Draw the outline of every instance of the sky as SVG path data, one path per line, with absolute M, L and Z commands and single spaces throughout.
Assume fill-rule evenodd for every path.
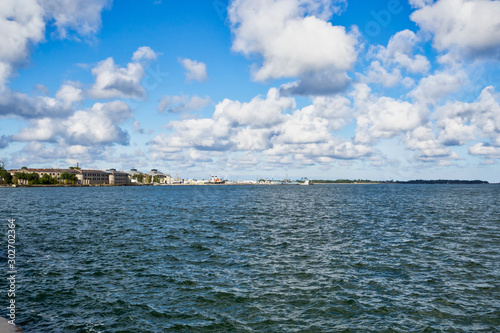
M 78 166 L 86 168 L 148 171 L 153 168 L 184 178 L 205 178 L 218 173 L 227 179 L 281 178 L 402 180 L 417 179 L 479 179 L 500 183 L 500 1 L 480 0 L 398 0 L 378 1 L 340 0 L 8 0 L 0 2 L 0 158 L 8 168 Z

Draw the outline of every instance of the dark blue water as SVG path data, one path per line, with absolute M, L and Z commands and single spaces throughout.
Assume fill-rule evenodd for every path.
M 500 185 L 316 185 L 311 186 L 238 186 L 69 188 L 32 188 L 0 189 L 3 249 L 6 245 L 7 218 L 16 218 L 18 283 L 16 297 L 18 325 L 26 332 L 429 332 L 498 332 L 500 319 Z M 1 285 L 1 315 L 5 316 L 8 299 L 6 293 L 7 283 L 3 277 Z M 0 268 L 6 275 L 7 265 L 4 250 Z

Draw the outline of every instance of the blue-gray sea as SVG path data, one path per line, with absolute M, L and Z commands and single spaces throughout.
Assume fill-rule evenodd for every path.
M 1 284 L 1 316 L 7 316 L 7 219 L 16 218 L 16 322 L 25 333 L 38 332 L 500 332 L 500 185 L 412 185 L 380 184 L 376 185 L 251 186 L 197 186 L 54 188 L 0 188 L 2 231 L 0 270 L 4 272 Z

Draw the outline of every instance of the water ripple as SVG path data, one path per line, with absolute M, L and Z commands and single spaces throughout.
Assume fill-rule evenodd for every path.
M 317 185 L 309 187 L 267 186 L 85 188 L 36 188 L 0 189 L 3 203 L 0 216 L 18 219 L 17 236 L 19 284 L 16 302 L 20 304 L 17 323 L 27 332 L 399 332 L 494 332 L 500 327 L 500 186 L 398 185 Z M 2 251 L 0 263 L 7 265 Z M 6 290 L 6 282 L 2 281 L 1 290 Z

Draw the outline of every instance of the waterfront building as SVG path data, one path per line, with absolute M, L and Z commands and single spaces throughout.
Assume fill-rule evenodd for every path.
M 127 173 L 119 171 L 116 171 L 116 169 L 111 169 L 108 171 L 88 169 L 86 170 L 75 170 L 77 171 L 76 175 L 78 179 L 80 184 L 85 185 L 108 184 L 113 184 L 111 185 L 120 184 L 126 184 L 131 183 Z
M 61 174 L 65 172 L 71 174 L 77 175 L 78 170 L 72 169 L 47 168 L 23 168 L 19 169 L 12 169 L 8 171 L 13 177 L 17 173 L 28 173 L 26 174 L 36 173 L 41 178 L 46 174 L 59 181 L 61 177 Z M 18 185 L 28 185 L 28 179 L 18 179 Z
M 134 168 L 133 168 L 128 172 L 128 177 L 131 183 L 136 183 L 138 182 L 137 177 L 138 175 L 142 175 L 142 172 L 141 172 Z
M 126 184 L 131 183 L 128 173 L 120 171 L 118 171 L 115 169 L 110 169 L 109 172 L 109 184 Z
M 77 170 L 78 172 L 76 175 L 78 179 L 80 184 L 85 185 L 105 184 L 109 184 L 109 173 L 101 170 L 88 169 L 86 170 Z
M 62 173 L 74 174 L 78 180 L 78 184 L 86 185 L 105 184 L 128 184 L 130 181 L 127 173 L 111 169 L 108 171 L 97 170 L 67 169 L 42 168 L 24 168 L 20 169 L 13 169 L 8 172 L 13 176 L 17 173 L 36 173 L 41 178 L 46 174 L 59 181 Z M 18 185 L 27 185 L 28 181 L 24 179 L 18 179 Z

